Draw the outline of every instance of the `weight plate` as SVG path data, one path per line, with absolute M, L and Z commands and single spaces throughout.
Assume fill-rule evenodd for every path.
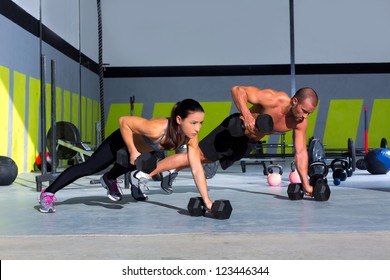
M 80 134 L 77 128 L 73 123 L 62 121 L 56 123 L 56 143 L 58 139 L 68 142 L 72 144 L 80 143 L 81 139 Z M 70 159 L 74 157 L 77 153 L 77 152 L 73 150 L 60 145 L 58 145 L 56 153 L 57 159 Z M 47 146 L 50 154 L 52 154 L 52 128 L 50 128 L 47 134 Z
M 315 162 L 324 162 L 325 160 L 325 151 L 320 139 L 315 138 L 311 140 L 308 151 L 309 163 L 309 165 Z

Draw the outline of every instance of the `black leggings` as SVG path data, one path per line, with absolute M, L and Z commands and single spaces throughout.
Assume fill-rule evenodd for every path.
M 46 188 L 45 192 L 55 193 L 79 178 L 97 173 L 102 170 L 108 168 L 111 164 L 115 163 L 112 169 L 107 174 L 107 178 L 111 179 L 115 179 L 121 175 L 133 170 L 135 170 L 135 166 L 131 166 L 130 168 L 126 168 L 116 163 L 115 164 L 117 151 L 126 146 L 125 145 L 119 129 L 115 130 L 109 137 L 105 139 L 95 152 L 84 162 L 70 167 L 63 171 L 48 188 Z

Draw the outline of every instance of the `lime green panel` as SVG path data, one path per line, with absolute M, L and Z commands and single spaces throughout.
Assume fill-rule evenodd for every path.
M 152 113 L 152 118 L 170 117 L 171 111 L 175 103 L 155 103 L 154 106 L 153 115 Z
M 62 89 L 58 87 L 56 87 L 56 121 L 62 121 Z
M 87 123 L 86 115 L 87 113 L 86 98 L 85 96 L 81 96 L 81 125 L 81 133 L 80 131 L 81 136 L 81 140 L 84 141 L 85 141 L 86 137 L 86 127 L 87 129 L 86 121 Z
M 206 135 L 207 135 L 215 128 L 229 115 L 231 110 L 232 102 L 200 102 L 205 112 L 205 117 L 204 122 L 201 129 L 199 133 L 199 140 L 203 139 Z
M 380 147 L 380 141 L 384 136 L 390 144 L 390 112 L 389 114 L 390 106 L 390 99 L 375 99 L 374 102 L 370 121 L 369 126 L 369 138 L 368 142 L 370 148 L 376 148 Z
M 66 90 L 64 90 L 63 97 L 63 106 L 64 110 L 63 115 L 63 120 L 69 122 L 71 121 L 71 98 L 70 91 Z
M 2 118 L 2 124 L 0 127 L 0 155 L 7 156 L 8 142 L 8 136 L 9 130 L 8 126 L 9 112 L 9 98 L 10 94 L 9 92 L 10 86 L 9 81 L 10 83 L 10 70 L 7 68 L 0 65 L 0 110 Z
M 29 101 L 28 108 L 29 106 L 28 125 L 28 132 L 27 155 L 27 171 L 34 170 L 34 164 L 36 157 L 39 153 L 38 148 L 39 123 L 40 117 L 39 113 L 40 103 L 40 81 L 31 77 L 29 80 Z
M 20 73 L 15 71 L 14 74 L 14 92 L 13 99 L 12 122 L 12 152 L 11 157 L 15 162 L 18 167 L 19 172 L 23 172 L 25 170 L 24 165 L 24 158 L 25 150 L 26 146 L 24 142 L 26 130 L 25 125 L 25 121 L 26 113 L 25 115 L 26 87 L 26 75 Z
M 119 122 L 118 124 L 119 117 L 123 116 L 130 115 L 130 104 L 128 103 L 123 103 L 119 104 L 111 104 L 110 107 L 108 114 L 107 121 L 105 128 L 105 135 L 107 136 L 119 128 Z M 141 116 L 143 107 L 143 103 L 134 103 L 134 115 L 137 116 Z
M 87 137 L 87 141 L 92 142 L 92 136 L 94 127 L 93 122 L 93 108 L 92 99 L 88 98 L 87 101 Z
M 72 93 L 72 107 L 71 109 L 72 113 L 71 117 L 71 121 L 75 126 L 79 128 L 79 95 L 75 93 Z
M 362 112 L 363 100 L 331 100 L 330 102 L 326 125 L 323 141 L 327 148 L 347 148 L 347 142 L 348 138 L 352 138 L 355 142 L 358 129 L 361 111 Z

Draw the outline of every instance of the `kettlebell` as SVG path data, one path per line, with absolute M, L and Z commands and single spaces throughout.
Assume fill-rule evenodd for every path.
M 301 181 L 298 173 L 295 166 L 295 162 L 293 160 L 291 163 L 291 171 L 289 175 L 289 179 L 290 183 L 291 183 L 295 184 L 294 183 L 298 184 L 302 182 Z
M 283 169 L 281 165 L 275 164 L 270 164 L 267 168 L 267 181 L 270 186 L 277 186 L 281 184 L 282 180 L 281 176 L 283 173 Z M 277 172 L 274 172 L 275 169 L 277 169 Z
M 333 172 L 332 177 L 333 177 L 333 181 L 335 185 L 339 185 L 341 182 L 346 180 L 348 176 L 347 171 L 349 166 L 349 162 L 345 159 L 341 159 L 337 158 L 331 162 L 331 165 L 330 165 Z
M 327 182 L 327 177 L 329 170 L 328 166 L 323 162 L 319 161 L 318 162 L 314 162 L 309 165 L 308 169 L 309 181 L 310 185 L 315 186 L 316 182 L 318 179 L 322 179 L 326 184 Z

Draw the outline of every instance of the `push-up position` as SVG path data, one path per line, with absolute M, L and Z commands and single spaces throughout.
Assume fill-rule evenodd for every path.
M 120 176 L 135 169 L 134 165 L 137 158 L 141 153 L 162 150 L 174 150 L 183 145 L 187 145 L 186 162 L 191 168 L 194 180 L 200 194 L 208 210 L 210 211 L 212 203 L 208 195 L 207 184 L 200 158 L 201 153 L 198 144 L 198 133 L 202 125 L 204 118 L 204 110 L 198 102 L 192 99 L 187 99 L 176 103 L 172 110 L 170 118 L 161 118 L 148 120 L 140 117 L 132 116 L 121 117 L 119 121 L 120 128 L 107 137 L 89 159 L 83 163 L 69 167 L 57 177 L 55 181 L 40 194 L 40 211 L 45 213 L 54 212 L 55 193 L 76 180 L 81 177 L 94 174 L 102 170 L 107 168 L 114 163 L 113 168 L 102 177 L 102 183 L 107 189 L 107 194 L 110 199 L 114 201 L 119 201 L 122 196 L 116 179 Z M 116 163 L 117 151 L 126 146 L 130 154 L 130 167 L 126 168 Z M 132 196 L 137 200 L 145 200 L 143 194 L 134 186 L 132 186 Z
M 306 144 L 307 116 L 316 109 L 318 102 L 318 97 L 315 91 L 311 88 L 307 87 L 299 89 L 291 99 L 285 92 L 278 91 L 271 89 L 261 89 L 251 86 L 233 86 L 231 90 L 232 97 L 235 104 L 240 113 L 233 114 L 229 116 L 203 139 L 199 142 L 200 152 L 200 158 L 203 163 L 210 163 L 218 161 L 223 169 L 226 169 L 236 161 L 241 160 L 254 145 L 265 136 L 276 132 L 281 133 L 293 130 L 294 145 L 295 153 L 295 164 L 306 195 L 311 196 L 313 191 L 313 186 L 310 185 L 308 179 L 308 157 Z M 138 176 L 139 184 L 144 184 L 150 177 L 167 170 L 171 170 L 168 175 L 164 176 L 161 187 L 168 192 L 172 192 L 172 183 L 178 173 L 174 169 L 178 171 L 187 167 L 189 163 L 186 154 L 184 153 L 170 156 L 158 162 L 156 169 L 148 175 Z M 261 131 L 256 128 L 256 119 L 263 114 L 269 115 L 273 121 L 273 126 L 272 131 L 268 132 Z M 232 118 L 239 118 L 243 120 L 245 132 L 242 136 L 233 135 L 229 129 L 229 124 Z M 253 104 L 249 109 L 247 103 Z

